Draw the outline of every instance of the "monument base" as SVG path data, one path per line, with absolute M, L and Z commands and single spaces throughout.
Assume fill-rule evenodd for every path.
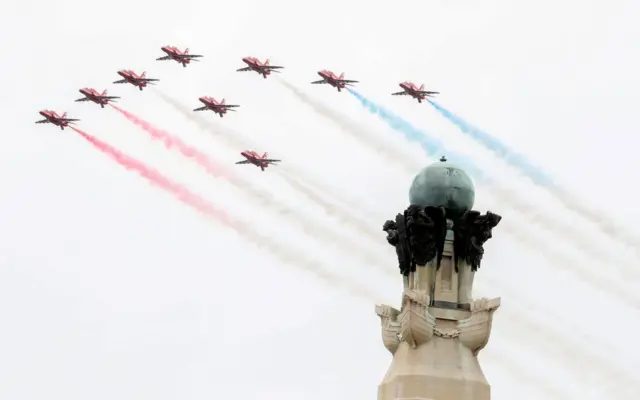
M 490 387 L 481 369 L 477 357 L 456 338 L 434 336 L 430 341 L 414 349 L 405 342 L 401 342 L 396 351 L 391 365 L 378 389 L 378 400 L 490 400 Z

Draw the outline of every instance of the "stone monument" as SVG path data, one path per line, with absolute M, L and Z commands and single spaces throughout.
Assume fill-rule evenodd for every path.
M 416 175 L 410 190 L 410 206 L 393 220 L 387 221 L 383 226 L 389 244 L 395 247 L 403 283 L 403 291 L 400 311 L 388 305 L 376 305 L 376 313 L 381 318 L 383 344 L 393 356 L 393 360 L 378 389 L 378 400 L 490 400 L 490 388 L 476 356 L 486 345 L 490 336 L 493 314 L 500 304 L 500 298 L 475 300 L 472 296 L 473 281 L 483 256 L 485 242 L 492 237 L 492 230 L 501 221 L 501 216 L 490 212 L 485 214 L 472 210 L 476 191 L 468 174 L 443 158 L 439 161 L 425 168 Z

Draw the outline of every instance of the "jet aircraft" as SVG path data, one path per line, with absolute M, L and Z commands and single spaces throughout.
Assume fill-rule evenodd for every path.
M 185 67 L 192 61 L 198 61 L 197 58 L 204 57 L 201 55 L 189 54 L 189 48 L 186 48 L 183 52 L 174 46 L 164 46 L 160 49 L 168 55 L 155 59 L 158 60 L 173 60 L 181 64 Z
M 322 70 L 317 73 L 324 79 L 318 81 L 310 82 L 313 84 L 328 84 L 336 88 L 339 92 L 347 86 L 352 86 L 352 83 L 358 83 L 358 81 L 352 80 L 347 80 L 343 79 L 344 77 L 344 72 L 340 76 L 336 76 L 336 74 L 331 71 L 327 70 Z
M 86 97 L 75 100 L 75 102 L 91 101 L 95 103 L 100 105 L 102 109 L 103 107 L 111 101 L 121 98 L 116 96 L 107 96 L 107 91 L 106 89 L 101 93 L 94 89 L 88 88 L 83 88 L 78 91 Z
M 117 81 L 112 82 L 115 84 L 119 84 L 128 83 L 139 88 L 140 91 L 149 84 L 153 82 L 159 81 L 159 79 L 146 78 L 146 72 L 144 72 L 140 75 L 137 75 L 134 71 L 130 70 L 123 70 L 116 72 L 125 79 Z
M 199 111 L 210 110 L 218 114 L 222 118 L 224 114 L 228 111 L 235 111 L 233 108 L 239 107 L 239 105 L 234 105 L 226 104 L 225 99 L 223 99 L 219 102 L 215 99 L 208 96 L 204 96 L 199 98 L 199 99 L 205 106 L 197 108 L 192 111 Z
M 439 92 L 431 91 L 424 91 L 424 83 L 419 87 L 415 84 L 408 81 L 400 82 L 399 86 L 404 90 L 402 92 L 392 93 L 392 95 L 408 95 L 418 100 L 419 104 L 428 97 L 434 97 L 433 94 L 439 94 Z
M 270 164 L 274 164 L 281 161 L 276 159 L 268 159 L 266 152 L 261 155 L 254 151 L 247 150 L 240 153 L 246 159 L 241 161 L 236 162 L 235 164 L 251 164 L 259 167 L 263 172 Z
M 270 65 L 270 60 L 267 59 L 264 63 L 260 62 L 257 58 L 253 57 L 245 57 L 241 60 L 249 66 L 237 69 L 238 72 L 254 71 L 262 75 L 266 79 L 268 74 L 269 76 L 273 72 L 279 72 L 278 69 L 283 69 L 284 67 L 280 66 L 276 66 Z
M 80 121 L 79 119 L 66 118 L 67 112 L 63 113 L 60 117 L 55 111 L 49 110 L 43 110 L 38 112 L 41 115 L 46 118 L 45 119 L 34 122 L 38 124 L 47 123 L 51 123 L 55 125 L 60 127 L 61 130 L 73 123 L 73 122 Z

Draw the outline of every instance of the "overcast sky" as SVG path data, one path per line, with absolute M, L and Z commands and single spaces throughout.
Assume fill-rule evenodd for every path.
M 512 192 L 512 200 L 531 203 L 526 211 L 477 176 L 477 208 L 503 214 L 476 280 L 475 296 L 502 297 L 489 344 L 479 355 L 495 399 L 625 399 L 640 396 L 640 384 L 633 381 L 640 363 L 636 340 L 640 333 L 637 256 L 553 199 L 437 113 L 430 105 L 388 95 L 407 79 L 441 92 L 437 102 L 529 157 L 589 204 L 639 237 L 636 184 L 638 129 L 635 106 L 640 102 L 638 3 L 627 0 L 605 2 L 405 1 L 377 7 L 370 2 L 329 0 L 321 3 L 240 0 L 232 2 L 41 2 L 27 0 L 4 6 L 0 21 L 5 61 L 0 66 L 3 125 L 0 149 L 0 316 L 0 399 L 186 400 L 208 398 L 282 399 L 372 399 L 392 359 L 381 343 L 376 301 L 399 307 L 400 285 L 393 249 L 386 244 L 380 225 L 407 206 L 407 188 L 419 168 L 435 161 L 344 92 L 310 83 L 324 67 L 361 82 L 355 89 L 445 143 L 447 152 L 454 152 Z M 45 107 L 82 119 L 78 127 L 152 166 L 247 224 L 239 234 L 202 215 L 92 148 L 71 130 L 33 123 Z M 148 135 L 111 109 L 74 101 L 87 85 L 122 97 L 119 105 L 208 153 L 237 177 L 230 180 L 214 179 L 185 157 L 149 140 Z M 235 71 L 249 54 L 286 67 L 281 76 L 311 101 L 304 102 L 278 80 Z M 280 170 L 367 218 L 361 225 L 347 223 L 342 206 L 329 211 L 287 182 Z M 242 106 L 223 118 L 203 112 L 196 121 L 178 110 L 196 108 L 205 94 Z M 284 161 L 263 174 L 255 167 L 233 165 L 246 145 Z M 155 91 L 111 84 L 124 67 L 161 79 Z M 205 57 L 186 68 L 172 61 L 154 61 L 168 43 Z M 270 237 L 269 244 L 253 244 L 256 232 Z M 288 246 L 295 255 L 278 256 Z M 321 105 L 335 111 L 321 115 Z

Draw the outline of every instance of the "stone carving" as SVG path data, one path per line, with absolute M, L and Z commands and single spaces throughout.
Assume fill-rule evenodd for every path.
M 406 230 L 403 218 L 400 218 L 400 213 L 396 218 L 400 224 L 395 221 L 387 220 L 383 226 L 383 231 L 387 232 L 387 242 L 396 249 L 400 272 L 404 277 L 408 276 L 412 268 L 412 262 L 410 250 L 407 241 L 405 240 Z
M 395 221 L 389 220 L 384 223 L 383 229 L 387 234 L 387 242 L 396 248 L 400 271 L 403 276 L 407 276 L 416 269 L 416 265 L 424 266 L 437 257 L 436 268 L 440 267 L 441 260 L 447 231 L 445 209 L 441 207 L 422 207 L 415 205 L 411 205 L 401 214 L 397 215 Z
M 447 339 L 452 338 L 456 338 L 460 335 L 460 330 L 458 329 L 457 328 L 449 331 L 445 331 L 440 329 L 436 327 L 434 330 L 434 335 L 443 338 L 447 338 Z
M 458 322 L 459 336 L 460 342 L 466 347 L 471 350 L 475 357 L 487 344 L 490 336 L 492 324 L 493 314 L 500 306 L 501 298 L 490 299 L 482 298 L 471 302 L 471 316 Z
M 454 224 L 454 254 L 455 258 L 454 263 L 456 272 L 458 272 L 459 261 L 466 262 L 474 273 L 480 266 L 484 251 L 483 245 L 492 237 L 492 229 L 496 227 L 502 218 L 502 217 L 489 211 L 484 215 L 480 215 L 480 212 L 471 210 L 462 215 Z
M 432 338 L 435 325 L 435 317 L 428 313 L 428 309 L 430 298 L 425 292 L 405 289 L 403 294 L 402 305 L 402 310 L 398 318 L 400 322 L 400 331 L 403 340 L 409 344 L 414 349 L 421 345 L 426 343 Z
M 400 311 L 387 305 L 376 305 L 376 314 L 381 318 L 382 337 L 385 348 L 393 355 L 396 351 L 401 341 L 400 334 L 400 324 L 397 320 Z
M 428 307 L 430 299 L 426 292 L 405 289 L 403 294 L 401 311 L 386 305 L 376 305 L 376 314 L 380 317 L 381 323 L 383 344 L 393 356 L 403 340 L 414 349 L 427 343 L 435 336 L 445 339 L 457 339 L 476 356 L 487 344 L 490 336 L 494 312 L 500 307 L 501 298 L 488 299 L 484 298 L 470 302 L 471 314 L 468 318 L 458 321 L 456 328 L 447 330 L 436 327 L 436 318 L 429 313 Z

